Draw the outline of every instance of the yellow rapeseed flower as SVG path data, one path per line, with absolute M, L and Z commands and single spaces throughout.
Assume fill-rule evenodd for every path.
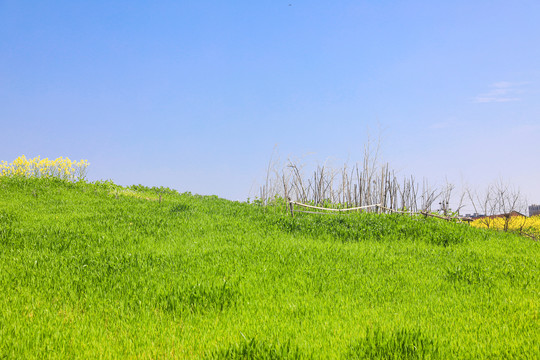
M 35 177 L 48 177 L 53 176 L 63 179 L 76 181 L 85 179 L 86 175 L 86 170 L 89 164 L 87 160 L 73 161 L 68 158 L 60 157 L 54 160 L 50 160 L 47 158 L 42 159 L 38 156 L 32 159 L 27 159 L 25 155 L 17 157 L 11 164 L 4 160 L 0 161 L 0 176 L 12 176 Z
M 478 219 L 472 222 L 471 225 L 480 228 L 488 228 L 500 230 L 504 230 L 506 224 L 509 231 L 514 231 L 531 235 L 536 236 L 540 236 L 540 215 L 530 217 L 520 216 L 513 216 L 507 219 L 500 217 L 491 218 L 487 217 Z

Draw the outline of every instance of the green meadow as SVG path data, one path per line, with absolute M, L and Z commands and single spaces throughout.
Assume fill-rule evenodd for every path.
M 213 196 L 199 196 L 163 188 L 122 187 L 109 182 L 71 182 L 55 179 L 0 176 L 0 359 L 175 358 L 216 359 L 540 359 L 540 242 L 513 234 L 491 231 L 431 218 L 365 213 L 342 215 L 287 214 L 283 206 L 262 206 L 258 203 L 233 202 Z

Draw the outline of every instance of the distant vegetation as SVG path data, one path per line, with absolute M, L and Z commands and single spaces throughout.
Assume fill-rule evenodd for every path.
M 275 158 L 270 159 L 264 184 L 260 187 L 258 199 L 264 206 L 291 201 L 322 207 L 343 209 L 361 207 L 367 207 L 361 211 L 371 211 L 436 214 L 444 217 L 463 218 L 462 210 L 465 206 L 477 217 L 483 216 L 484 220 L 474 222 L 472 226 L 491 228 L 507 231 L 514 231 L 536 237 L 540 226 L 535 220 L 513 219 L 513 212 L 526 213 L 527 203 L 519 190 L 502 180 L 486 185 L 484 193 L 464 187 L 459 195 L 455 193 L 456 186 L 448 182 L 438 186 L 432 186 L 425 178 L 420 182 L 413 176 L 399 176 L 390 167 L 388 163 L 381 163 L 378 158 L 379 146 L 373 149 L 368 142 L 365 148 L 363 161 L 352 165 L 346 163 L 337 169 L 325 164 L 319 164 L 313 169 L 306 171 L 306 167 L 301 161 L 288 159 L 284 164 Z
M 42 159 L 39 156 L 32 159 L 27 159 L 26 156 L 22 155 L 10 163 L 4 160 L 0 162 L 0 176 L 32 177 L 43 178 L 49 178 L 53 177 L 65 180 L 72 181 L 84 180 L 86 177 L 87 168 L 89 164 L 88 160 L 73 161 L 68 158 L 60 157 L 54 160 L 50 160 L 47 158 Z
M 488 216 L 477 219 L 470 224 L 473 226 L 481 228 L 500 230 L 515 232 L 522 235 L 530 237 L 537 240 L 540 239 L 540 215 L 529 217 L 518 215 L 514 216 L 490 217 Z
M 0 179 L 0 358 L 27 359 L 66 358 L 321 359 L 527 359 L 540 357 L 540 243 L 524 237 L 421 216 L 367 213 L 341 215 L 286 214 L 284 206 L 263 206 L 262 201 L 243 203 L 144 186 L 121 187 L 109 181 L 90 183 L 60 176 L 30 176 L 13 173 Z

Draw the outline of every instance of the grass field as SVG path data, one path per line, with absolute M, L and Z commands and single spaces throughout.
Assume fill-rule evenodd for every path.
M 305 214 L 289 217 L 282 208 L 261 206 L 140 186 L 122 188 L 110 182 L 69 182 L 51 178 L 0 177 L 0 359 L 92 358 L 325 359 L 540 359 L 540 242 L 512 234 L 430 219 L 393 215 L 362 214 L 326 216 Z

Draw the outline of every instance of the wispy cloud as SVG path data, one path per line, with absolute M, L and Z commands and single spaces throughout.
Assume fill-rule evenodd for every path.
M 522 88 L 526 83 L 523 82 L 517 83 L 502 81 L 493 84 L 490 86 L 490 90 L 487 92 L 476 96 L 473 100 L 474 103 L 479 103 L 508 102 L 519 101 L 522 99 L 518 96 L 524 92 Z

